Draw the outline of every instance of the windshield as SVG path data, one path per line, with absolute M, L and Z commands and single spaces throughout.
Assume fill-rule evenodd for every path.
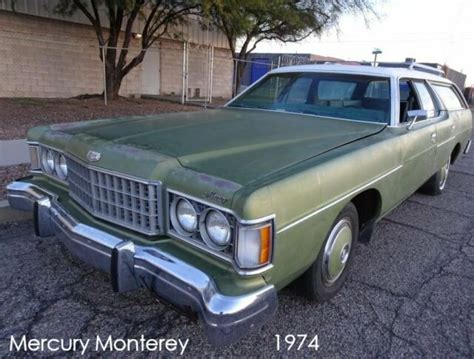
M 300 113 L 379 123 L 390 123 L 390 84 L 388 78 L 358 75 L 318 73 L 283 73 L 270 75 L 229 104 L 228 107 L 236 107 L 251 108 Z

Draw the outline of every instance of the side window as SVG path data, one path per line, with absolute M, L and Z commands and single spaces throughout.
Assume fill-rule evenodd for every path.
M 425 83 L 420 81 L 414 81 L 413 84 L 416 89 L 422 109 L 426 110 L 428 112 L 428 116 L 426 117 L 431 118 L 437 116 L 438 114 L 437 110 L 432 97 Z
M 408 118 L 407 111 L 415 110 L 419 110 L 421 107 L 413 87 L 412 82 L 406 79 L 402 79 L 399 84 L 400 100 L 400 123 L 406 122 Z
M 408 101 L 409 96 L 410 98 L 411 87 L 408 82 L 409 81 L 403 80 L 400 82 L 399 90 L 400 88 L 400 100 L 403 101 Z
M 463 103 L 459 98 L 457 94 L 452 86 L 441 85 L 437 84 L 431 84 L 434 90 L 441 100 L 446 108 L 446 109 L 450 110 L 454 110 L 463 109 L 464 107 Z

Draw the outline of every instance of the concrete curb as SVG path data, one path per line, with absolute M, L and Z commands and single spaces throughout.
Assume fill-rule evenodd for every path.
M 0 143 L 0 161 L 0 166 L 10 166 L 22 164 L 30 162 L 30 159 L 28 147 L 26 139 L 20 139 L 18 140 L 1 140 Z

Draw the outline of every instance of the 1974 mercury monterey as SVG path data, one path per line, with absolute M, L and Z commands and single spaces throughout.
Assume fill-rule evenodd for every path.
M 89 264 L 110 273 L 113 290 L 120 292 L 146 287 L 164 300 L 198 317 L 212 344 L 227 345 L 271 319 L 277 308 L 277 291 L 299 278 L 310 297 L 321 302 L 334 296 L 343 286 L 354 258 L 354 250 L 358 242 L 368 242 L 378 220 L 419 189 L 429 194 L 440 194 L 445 187 L 450 165 L 464 152 L 469 151 L 472 128 L 471 113 L 458 88 L 431 68 L 412 63 L 381 66 L 312 65 L 285 67 L 272 71 L 221 109 L 199 112 L 101 120 L 32 128 L 28 134 L 31 158 L 31 175 L 9 184 L 7 191 L 11 207 L 34 211 L 35 233 L 42 237 L 57 235 L 74 254 Z

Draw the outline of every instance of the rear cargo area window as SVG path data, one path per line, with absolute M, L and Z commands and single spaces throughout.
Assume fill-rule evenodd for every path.
M 433 84 L 432 86 L 435 91 L 444 105 L 448 110 L 454 110 L 463 109 L 464 106 L 461 100 L 458 96 L 455 90 L 452 86 Z

